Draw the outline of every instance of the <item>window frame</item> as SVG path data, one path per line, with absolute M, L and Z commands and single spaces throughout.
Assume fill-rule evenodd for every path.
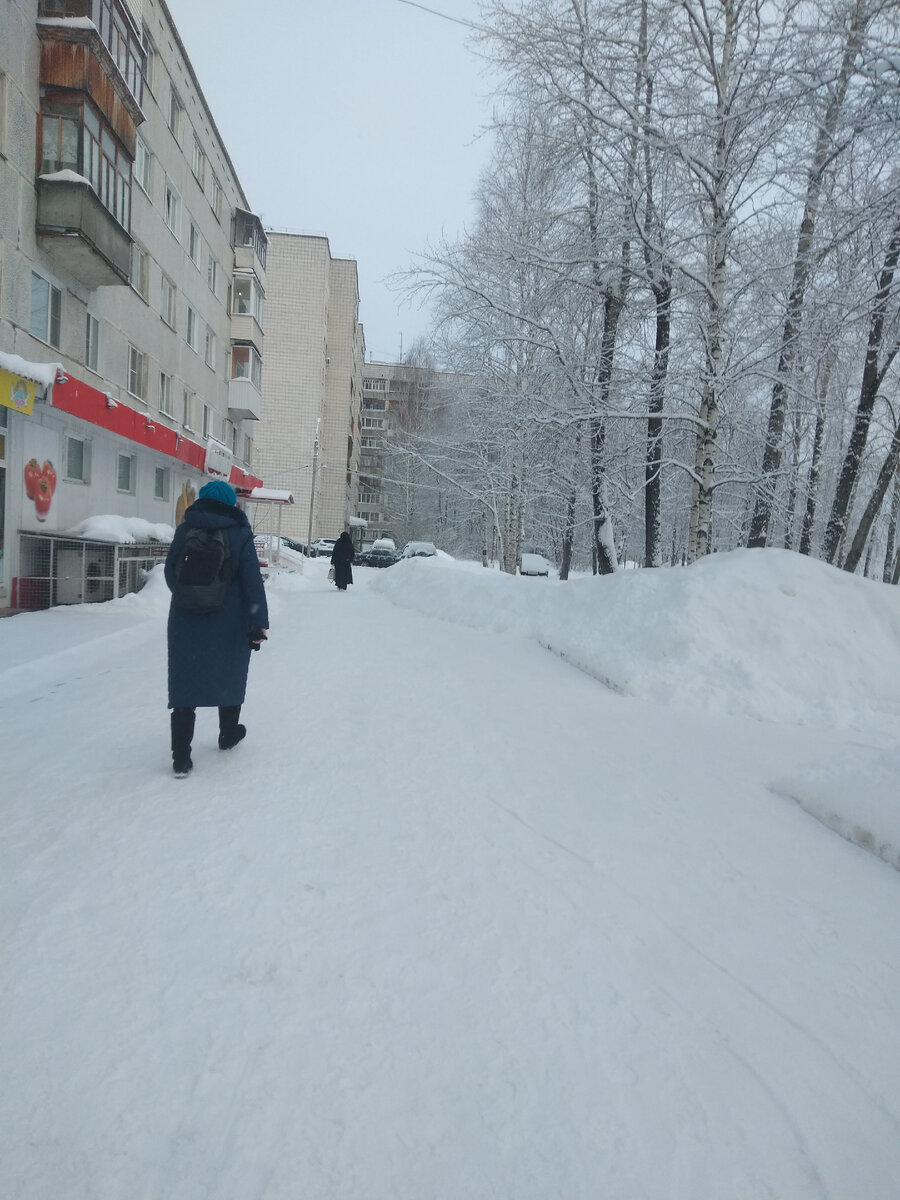
M 53 284 L 48 278 L 31 268 L 31 279 L 29 331 L 33 337 L 56 349 L 61 349 L 62 313 L 62 289 Z M 38 313 L 35 306 L 35 285 L 36 281 L 46 289 L 44 300 L 45 317 L 41 329 L 37 327 L 35 318 Z
M 128 342 L 128 366 L 126 387 L 127 393 L 146 404 L 146 399 L 148 364 L 148 355 L 132 344 Z M 136 382 L 140 390 L 133 390 L 132 384 Z
M 150 198 L 152 183 L 152 166 L 154 155 L 140 134 L 136 134 L 135 157 L 132 172 L 132 177 L 144 193 Z
M 163 216 L 165 224 L 176 240 L 180 242 L 183 206 L 181 193 L 174 181 L 167 174 L 165 187 Z
M 63 478 L 68 482 L 89 484 L 91 477 L 91 439 L 72 434 L 65 433 L 63 446 L 64 450 L 64 456 L 63 460 L 64 468 Z M 81 465 L 81 474 L 74 474 L 70 469 L 71 465 L 70 448 L 71 443 L 80 445 Z
M 85 367 L 99 375 L 100 324 L 99 320 L 87 311 L 85 327 Z
M 158 409 L 161 414 L 174 419 L 173 384 L 173 376 L 161 370 L 159 373 L 158 388 Z
M 135 495 L 136 490 L 136 459 L 134 455 L 123 452 L 116 452 L 116 489 L 119 494 Z M 128 486 L 122 487 L 122 463 L 128 463 Z
M 149 303 L 150 279 L 150 256 L 145 247 L 135 240 L 132 244 L 129 282 L 132 288 L 145 302 Z
M 173 280 L 162 271 L 161 275 L 160 304 L 160 312 L 163 320 L 170 329 L 177 330 L 177 288 Z

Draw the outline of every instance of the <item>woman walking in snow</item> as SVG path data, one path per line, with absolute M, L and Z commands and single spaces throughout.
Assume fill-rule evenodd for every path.
M 331 557 L 331 563 L 334 568 L 334 581 L 338 590 L 345 591 L 348 585 L 353 583 L 352 570 L 355 554 L 351 538 L 348 532 L 344 531 L 340 535 L 334 547 Z
M 250 654 L 266 637 L 268 614 L 264 587 L 250 526 L 245 513 L 236 507 L 236 491 L 224 481 L 213 481 L 201 487 L 198 500 L 186 510 L 183 523 L 177 527 L 165 564 L 165 579 L 172 593 L 168 622 L 168 705 L 171 710 L 171 746 L 175 776 L 184 777 L 192 770 L 191 748 L 196 707 L 218 707 L 220 750 L 229 750 L 244 738 L 247 729 L 238 721 L 245 694 Z

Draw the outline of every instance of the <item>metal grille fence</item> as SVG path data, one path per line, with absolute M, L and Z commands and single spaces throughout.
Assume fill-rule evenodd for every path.
M 47 534 L 24 533 L 20 534 L 20 565 L 16 601 L 18 609 L 33 610 L 46 609 L 56 605 L 101 602 L 139 591 L 143 587 L 147 572 L 165 559 L 169 546 L 158 543 L 115 544 Z

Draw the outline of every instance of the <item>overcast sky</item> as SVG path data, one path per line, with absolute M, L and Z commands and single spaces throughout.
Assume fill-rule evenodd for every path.
M 413 253 L 445 232 L 454 236 L 472 216 L 471 196 L 488 153 L 488 138 L 479 136 L 491 116 L 490 83 L 481 61 L 467 48 L 468 28 L 397 0 L 166 0 L 251 207 L 271 229 L 328 236 L 333 256 L 357 259 L 362 318 L 369 358 L 393 360 L 428 326 L 428 317 L 385 286 L 385 277 L 409 264 Z M 423 0 L 427 7 L 464 20 L 478 20 L 478 0 Z

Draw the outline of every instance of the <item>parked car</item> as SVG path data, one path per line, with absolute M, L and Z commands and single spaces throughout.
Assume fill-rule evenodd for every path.
M 520 573 L 523 576 L 537 576 L 548 577 L 551 565 L 548 560 L 539 554 L 529 553 L 523 553 L 521 562 Z
M 310 547 L 310 557 L 330 557 L 336 543 L 337 539 L 331 538 L 319 538 L 312 543 Z
M 401 557 L 405 559 L 421 557 L 431 557 L 437 555 L 437 550 L 433 543 L 424 541 L 414 541 L 408 543 L 404 548 Z
M 282 536 L 281 540 L 283 545 L 287 548 L 297 553 L 306 554 L 307 549 L 305 544 L 289 537 Z
M 400 556 L 397 551 L 386 546 L 379 546 L 375 545 L 366 553 L 365 560 L 365 565 L 382 568 L 391 566 L 399 561 Z

